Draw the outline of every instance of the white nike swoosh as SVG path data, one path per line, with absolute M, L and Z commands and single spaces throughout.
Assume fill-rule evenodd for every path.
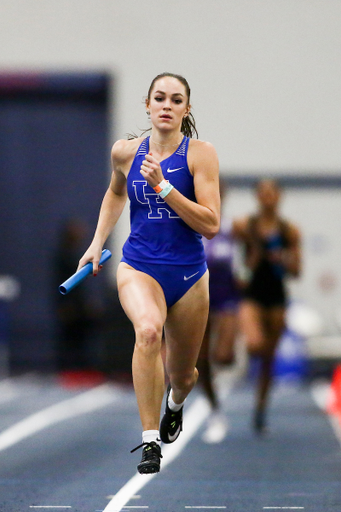
M 168 168 L 167 171 L 169 173 L 175 172 L 179 170 L 183 169 L 183 167 L 179 168 L 173 169 Z
M 186 277 L 188 276 L 184 276 L 184 280 L 186 281 L 190 279 L 199 273 L 199 271 L 195 272 L 197 273 L 191 274 L 193 275 Z
M 179 435 L 181 428 L 180 424 L 176 432 L 174 433 L 176 434 L 170 435 L 168 432 L 168 438 L 170 442 L 176 441 L 175 440 Z

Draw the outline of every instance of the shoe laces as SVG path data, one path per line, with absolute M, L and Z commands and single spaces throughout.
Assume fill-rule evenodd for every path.
M 136 447 L 129 452 L 132 453 L 141 448 L 147 446 L 149 446 L 152 450 L 155 449 L 156 446 L 159 447 L 155 441 L 151 441 L 153 442 L 144 442 Z M 163 457 L 160 450 L 160 453 L 158 453 L 158 454 L 160 458 L 164 458 Z

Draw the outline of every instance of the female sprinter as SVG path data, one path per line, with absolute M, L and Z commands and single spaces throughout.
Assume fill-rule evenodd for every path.
M 286 303 L 285 280 L 287 276 L 299 277 L 301 264 L 300 233 L 296 226 L 280 217 L 278 211 L 280 196 L 280 190 L 278 184 L 273 180 L 268 180 L 259 181 L 256 191 L 259 207 L 258 214 L 242 219 L 236 220 L 234 224 L 234 231 L 236 236 L 245 243 L 246 251 L 246 264 L 250 271 L 250 278 L 244 290 L 240 310 L 240 328 L 245 338 L 249 353 L 260 357 L 260 370 L 254 419 L 254 427 L 257 433 L 263 433 L 266 427 L 265 412 L 272 376 L 272 365 L 276 348 L 285 326 L 285 313 Z
M 182 429 L 182 410 L 185 399 L 196 383 L 198 376 L 196 364 L 207 321 L 209 300 L 207 267 L 201 237 L 213 238 L 219 229 L 220 213 L 218 162 L 216 151 L 210 143 L 192 139 L 192 135 L 197 133 L 191 112 L 189 84 L 182 76 L 164 72 L 152 81 L 146 101 L 146 109 L 152 124 L 150 136 L 117 141 L 112 148 L 112 178 L 102 203 L 97 227 L 91 245 L 79 262 L 79 268 L 91 261 L 96 275 L 103 245 L 120 216 L 128 196 L 130 200 L 131 232 L 123 248 L 123 257 L 118 267 L 117 280 L 120 301 L 135 330 L 136 340 L 132 364 L 133 381 L 143 430 L 142 445 L 136 448 L 143 447 L 142 459 L 138 466 L 139 473 L 154 473 L 159 471 L 161 454 L 160 441 L 170 443 L 176 440 Z M 170 383 L 166 403 L 166 409 L 159 428 L 161 406 L 165 387 L 164 367 L 161 355 L 161 344 L 164 331 L 166 347 L 166 369 Z

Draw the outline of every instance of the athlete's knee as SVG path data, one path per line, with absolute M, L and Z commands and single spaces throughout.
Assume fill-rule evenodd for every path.
M 263 340 L 262 344 L 255 346 L 249 346 L 248 349 L 249 354 L 253 356 L 257 356 L 261 357 L 264 362 L 271 362 L 273 360 L 276 348 L 277 347 L 271 344 L 265 339 L 266 340 Z
M 246 346 L 248 351 L 250 355 L 260 355 L 263 353 L 265 345 L 265 341 L 264 337 L 261 333 L 255 332 L 254 333 L 250 333 L 245 339 Z
M 194 370 L 182 371 L 183 372 L 178 371 L 172 372 L 169 375 L 170 382 L 174 391 L 177 390 L 188 393 L 194 386 L 198 378 L 199 373 L 196 367 Z
M 159 350 L 161 346 L 162 334 L 162 325 L 156 322 L 148 321 L 142 321 L 139 325 L 135 327 L 136 338 L 136 342 L 135 344 L 136 348 L 143 350 Z
M 233 364 L 231 363 L 234 363 L 235 356 L 234 355 L 234 351 L 232 350 L 228 353 L 223 353 L 217 352 L 212 354 L 212 358 L 213 362 L 219 365 L 224 365 L 228 366 Z

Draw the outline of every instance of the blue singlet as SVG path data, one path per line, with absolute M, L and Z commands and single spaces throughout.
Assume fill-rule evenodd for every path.
M 138 149 L 132 164 L 127 180 L 128 195 L 130 200 L 130 210 L 131 232 L 123 248 L 123 261 L 135 268 L 148 274 L 158 281 L 163 289 L 168 307 L 172 306 L 207 270 L 205 254 L 201 235 L 188 226 L 167 204 L 142 177 L 140 169 L 145 156 L 149 151 L 149 136 L 142 141 Z M 188 169 L 187 156 L 189 137 L 184 137 L 178 148 L 171 156 L 160 162 L 164 178 L 169 181 L 179 192 L 192 201 L 196 201 L 194 189 L 193 177 Z

